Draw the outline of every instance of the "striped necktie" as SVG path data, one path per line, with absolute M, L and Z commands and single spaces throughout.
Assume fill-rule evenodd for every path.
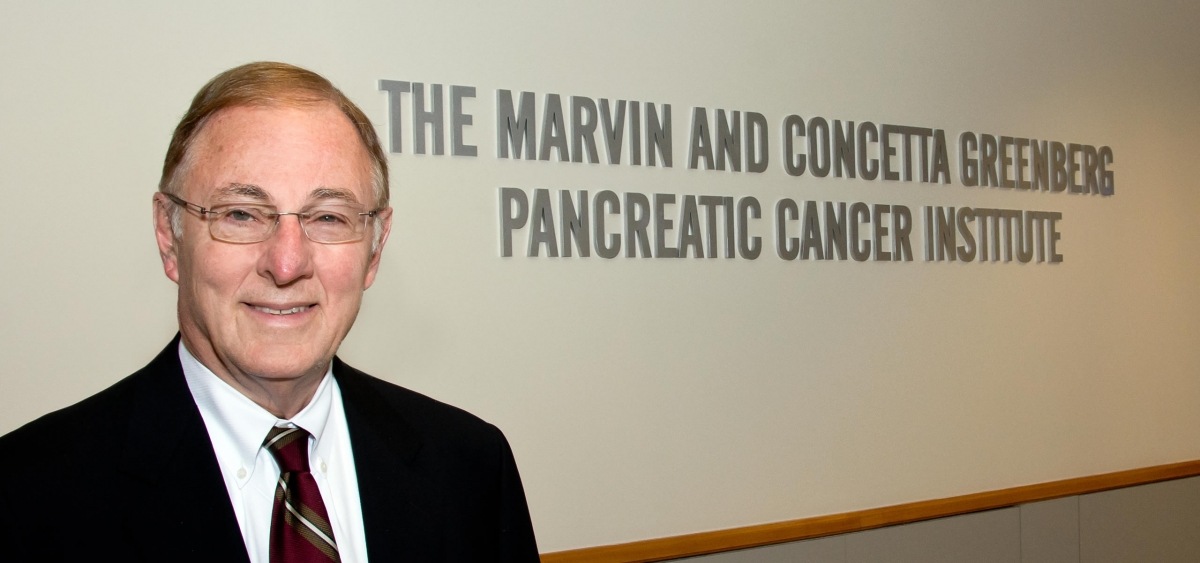
M 308 432 L 299 428 L 273 427 L 263 445 L 273 455 L 281 470 L 275 494 L 270 535 L 270 563 L 327 563 L 340 561 L 329 518 L 319 490 L 309 467 L 308 452 Z

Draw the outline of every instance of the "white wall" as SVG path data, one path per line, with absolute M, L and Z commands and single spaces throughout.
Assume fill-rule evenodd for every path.
M 517 453 L 542 550 L 549 551 L 840 512 L 1200 457 L 1200 318 L 1196 159 L 1200 129 L 1200 12 L 1194 4 L 1162 2 L 923 2 L 884 2 L 513 3 L 373 2 L 341 8 L 318 2 L 94 3 L 4 3 L 0 20 L 0 281 L 0 432 L 84 398 L 145 364 L 174 333 L 174 286 L 161 273 L 151 231 L 150 202 L 170 133 L 197 88 L 222 69 L 253 60 L 279 59 L 321 71 L 357 101 L 386 135 L 387 97 L 376 88 L 380 78 L 478 87 L 467 141 L 480 146 L 478 159 L 393 154 L 396 224 L 380 274 L 341 356 L 366 371 L 475 412 L 504 429 Z M 948 264 L 912 263 L 784 262 L 768 246 L 759 260 L 499 259 L 496 192 L 499 186 L 755 196 L 768 208 L 781 198 L 1061 211 L 1064 264 Z M 968 131 L 1112 146 L 1117 194 L 1104 198 L 972 188 L 938 185 L 787 176 L 776 151 L 763 174 L 730 174 L 684 169 L 691 106 L 761 111 L 774 129 L 786 114 L 944 128 L 951 140 Z M 676 166 L 672 169 L 496 160 L 493 97 L 500 88 L 673 104 Z

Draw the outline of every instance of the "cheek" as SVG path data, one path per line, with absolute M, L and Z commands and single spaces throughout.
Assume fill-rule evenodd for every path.
M 366 259 L 357 252 L 343 252 L 351 249 L 335 249 L 340 252 L 327 253 L 322 256 L 318 256 L 316 271 L 327 300 L 334 307 L 351 309 L 350 314 L 357 310 L 357 305 L 361 299 L 367 263 Z
M 194 249 L 187 266 L 189 277 L 194 285 L 193 291 L 206 309 L 226 307 L 237 302 L 238 291 L 248 276 L 255 275 L 255 257 L 246 251 L 249 247 L 219 243 L 208 243 Z

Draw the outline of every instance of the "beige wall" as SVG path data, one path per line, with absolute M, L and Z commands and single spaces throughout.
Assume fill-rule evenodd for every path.
M 282 59 L 325 73 L 359 103 L 382 129 L 388 116 L 379 78 L 476 86 L 467 141 L 480 146 L 478 159 L 393 154 L 396 225 L 380 275 L 341 355 L 364 370 L 475 412 L 505 430 L 518 456 L 542 549 L 556 550 L 839 512 L 1200 457 L 1200 328 L 1197 151 L 1200 147 L 1200 11 L 1181 2 L 925 2 L 907 3 L 701 2 L 518 3 L 372 2 L 336 9 L 319 2 L 71 5 L 5 3 L 0 25 L 0 189 L 5 211 L 0 226 L 0 432 L 101 390 L 149 360 L 174 333 L 174 287 L 161 273 L 151 233 L 150 200 L 170 132 L 198 86 L 220 70 L 251 60 Z M 499 259 L 496 196 L 499 186 L 754 196 L 768 207 L 781 198 L 1062 211 L 1063 265 L 941 264 L 913 263 L 784 262 L 768 246 L 760 260 Z M 776 132 L 785 114 L 945 128 L 952 141 L 964 130 L 1112 146 L 1118 193 L 1109 198 L 1006 192 L 951 186 L 786 176 L 775 151 L 768 172 L 750 176 L 684 169 L 691 106 L 761 111 Z M 675 123 L 675 169 L 496 160 L 493 99 L 500 88 L 672 103 Z

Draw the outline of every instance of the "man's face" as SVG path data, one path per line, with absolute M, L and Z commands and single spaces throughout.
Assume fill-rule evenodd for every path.
M 179 283 L 179 322 L 187 346 L 198 358 L 214 360 L 229 372 L 276 380 L 290 379 L 324 370 L 357 317 L 363 291 L 372 284 L 390 223 L 390 209 L 384 213 L 384 234 L 374 254 L 371 247 L 374 232 L 371 220 L 362 241 L 338 244 L 320 244 L 308 240 L 295 216 L 282 216 L 271 238 L 258 243 L 236 244 L 213 240 L 206 221 L 190 210 L 182 211 L 182 236 L 173 240 L 163 212 L 171 205 L 159 195 L 158 238 L 167 276 Z M 298 211 L 328 198 L 353 201 L 370 211 L 374 206 L 370 157 L 347 117 L 331 103 L 299 107 L 235 107 L 220 111 L 201 129 L 190 150 L 191 164 L 186 171 L 182 199 L 208 208 L 230 201 L 267 203 L 282 212 Z

